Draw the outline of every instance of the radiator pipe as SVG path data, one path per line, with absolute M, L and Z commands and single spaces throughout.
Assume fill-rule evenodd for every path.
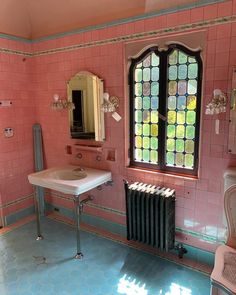
M 177 251 L 178 251 L 178 256 L 181 260 L 183 257 L 183 255 L 187 253 L 187 249 L 183 247 L 183 244 L 182 243 L 178 243 L 175 247 L 174 249 Z

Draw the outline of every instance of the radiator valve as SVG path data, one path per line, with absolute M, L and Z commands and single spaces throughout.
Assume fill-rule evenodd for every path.
M 175 248 L 174 249 L 178 251 L 178 256 L 181 260 L 183 257 L 183 255 L 187 253 L 187 249 L 183 247 L 183 244 L 179 243 L 175 246 Z

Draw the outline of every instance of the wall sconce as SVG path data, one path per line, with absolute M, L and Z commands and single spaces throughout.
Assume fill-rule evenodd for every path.
M 119 105 L 119 101 L 118 97 L 114 96 L 109 97 L 109 93 L 104 93 L 103 96 L 103 103 L 101 107 L 101 110 L 106 113 L 111 112 L 112 114 L 112 116 L 117 122 L 121 120 L 121 116 L 116 112 L 116 108 L 117 109 Z
M 206 105 L 206 109 L 205 114 L 208 115 L 217 115 L 221 113 L 226 112 L 226 94 L 225 94 L 219 89 L 215 89 L 213 92 L 213 96 L 212 101 L 208 104 Z M 216 119 L 215 122 L 215 133 L 218 134 L 219 134 L 219 127 L 220 123 L 219 119 Z
M 215 89 L 213 92 L 213 96 L 212 101 L 208 104 L 206 105 L 206 109 L 205 114 L 207 115 L 211 115 L 218 114 L 224 112 L 226 112 L 226 95 L 219 89 Z
M 65 99 L 61 99 L 58 94 L 54 94 L 53 97 L 53 102 L 51 104 L 51 108 L 54 110 L 71 109 L 74 109 L 75 108 L 74 103 Z

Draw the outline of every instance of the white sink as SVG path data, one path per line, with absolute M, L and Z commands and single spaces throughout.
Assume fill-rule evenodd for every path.
M 111 172 L 97 169 L 75 166 L 73 165 L 69 165 L 61 167 L 56 167 L 48 169 L 28 175 L 28 179 L 31 184 L 55 190 L 66 194 L 79 195 L 98 186 L 103 184 L 108 181 L 112 180 L 111 176 Z

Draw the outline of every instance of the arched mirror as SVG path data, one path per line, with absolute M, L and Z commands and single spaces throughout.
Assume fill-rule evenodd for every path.
M 80 72 L 73 76 L 70 80 L 67 85 L 67 93 L 69 101 L 73 102 L 75 108 L 70 110 L 69 109 L 70 129 L 70 133 L 72 138 L 79 139 L 93 139 L 97 141 L 102 141 L 105 139 L 104 128 L 104 114 L 101 110 L 101 106 L 103 102 L 103 81 L 95 75 L 89 72 Z

